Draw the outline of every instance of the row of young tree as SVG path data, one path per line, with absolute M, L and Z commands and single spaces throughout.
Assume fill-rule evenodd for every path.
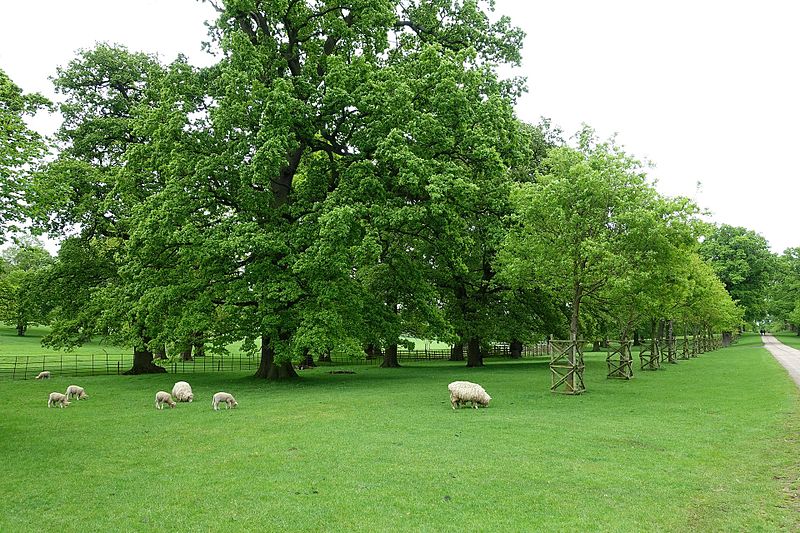
M 450 1 L 250 2 L 225 0 L 210 31 L 220 56 L 214 66 L 196 69 L 181 58 L 165 66 L 154 56 L 104 44 L 81 52 L 54 79 L 63 118 L 50 159 L 40 138 L 25 128 L 21 117 L 47 103 L 24 93 L 3 75 L 3 98 L 20 104 L 2 109 L 22 124 L 13 158 L 0 164 L 8 176 L 0 223 L 27 218 L 34 229 L 63 237 L 57 259 L 36 272 L 37 302 L 45 308 L 53 331 L 45 341 L 55 347 L 71 347 L 99 334 L 114 344 L 135 346 L 134 373 L 163 371 L 153 363 L 153 352 L 187 353 L 193 345 L 218 349 L 238 340 L 262 352 L 258 376 L 275 379 L 295 376 L 291 362 L 338 350 L 349 353 L 382 353 L 385 366 L 397 366 L 397 349 L 406 335 L 452 342 L 470 367 L 482 365 L 481 346 L 487 342 L 525 343 L 550 335 L 572 338 L 628 338 L 657 319 L 718 331 L 739 327 L 743 316 L 708 261 L 702 260 L 700 241 L 710 232 L 692 201 L 658 195 L 641 164 L 612 142 L 600 142 L 587 127 L 569 145 L 546 121 L 536 126 L 519 122 L 512 109 L 524 81 L 498 78 L 497 65 L 519 63 L 523 34 L 504 17 L 492 21 L 483 3 Z

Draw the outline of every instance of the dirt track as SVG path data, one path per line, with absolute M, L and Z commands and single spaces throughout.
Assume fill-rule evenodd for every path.
M 788 346 L 780 342 L 773 335 L 763 335 L 762 338 L 765 348 L 770 351 L 775 358 L 784 366 L 796 384 L 800 387 L 800 350 Z

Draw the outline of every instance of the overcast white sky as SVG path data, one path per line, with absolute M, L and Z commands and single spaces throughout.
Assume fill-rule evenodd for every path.
M 517 73 L 528 77 L 529 93 L 519 101 L 518 116 L 533 123 L 545 115 L 571 135 L 586 121 L 604 137 L 616 133 L 629 152 L 657 164 L 651 172 L 663 194 L 690 196 L 712 212 L 713 221 L 751 228 L 766 237 L 775 253 L 800 244 L 798 206 L 800 202 L 800 178 L 795 154 L 800 136 L 800 3 L 789 0 L 738 1 L 734 0 L 673 0 L 660 2 L 636 0 L 573 0 L 543 1 L 497 0 L 497 12 L 508 15 L 527 32 L 523 66 Z M 97 40 L 124 44 L 132 50 L 158 53 L 163 61 L 171 61 L 181 51 L 195 64 L 208 64 L 211 60 L 199 47 L 207 37 L 203 21 L 213 16 L 212 8 L 195 0 L 0 0 L 0 67 L 27 92 L 37 91 L 54 98 L 48 77 L 73 57 L 76 49 L 92 47 Z M 41 130 L 53 129 L 52 120 L 40 119 L 33 124 Z

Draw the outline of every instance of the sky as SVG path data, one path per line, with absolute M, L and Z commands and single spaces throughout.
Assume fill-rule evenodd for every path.
M 737 1 L 704 0 L 657 2 L 634 0 L 570 0 L 548 1 L 496 0 L 496 14 L 504 14 L 526 32 L 522 66 L 509 72 L 527 77 L 529 90 L 517 103 L 517 115 L 530 123 L 546 116 L 569 137 L 587 122 L 602 137 L 615 136 L 628 152 L 656 165 L 649 173 L 663 194 L 688 196 L 710 212 L 714 222 L 747 227 L 766 237 L 774 253 L 800 244 L 798 205 L 800 198 L 800 177 L 795 155 L 800 139 L 800 55 L 800 2 L 784 0 Z M 73 58 L 76 51 L 102 41 L 127 45 L 130 50 L 156 53 L 167 63 L 183 52 L 194 65 L 209 65 L 214 59 L 200 48 L 207 35 L 203 22 L 215 16 L 211 6 L 194 0 L 0 0 L 0 66 L 25 92 L 39 92 L 56 100 L 49 77 Z M 46 134 L 59 125 L 53 117 L 38 116 L 31 125 Z

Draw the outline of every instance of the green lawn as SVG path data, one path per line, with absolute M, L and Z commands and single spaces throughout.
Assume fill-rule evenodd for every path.
M 63 390 L 77 379 L 57 377 L 48 381 L 3 381 L 0 399 L 0 454 L 2 458 L 0 531 L 51 531 L 77 528 L 88 531 L 266 531 L 289 530 L 320 531 L 788 531 L 800 529 L 798 502 L 800 395 L 781 367 L 759 344 L 759 336 L 745 336 L 736 347 L 709 353 L 656 372 L 641 373 L 629 382 L 605 380 L 605 363 L 599 354 L 587 357 L 586 395 L 573 397 L 550 394 L 548 365 L 540 361 L 493 361 L 482 369 L 466 369 L 462 363 L 422 363 L 395 369 L 352 367 L 356 374 L 330 374 L 327 367 L 302 372 L 300 381 L 282 384 L 266 383 L 241 373 L 78 378 L 91 398 L 64 409 L 46 408 L 47 393 Z M 451 410 L 445 385 L 456 378 L 481 382 L 493 398 L 490 408 Z M 154 394 L 182 377 L 192 383 L 197 401 L 160 412 L 153 407 Z M 233 393 L 240 403 L 236 410 L 212 412 L 211 395 L 220 389 Z
M 63 352 L 43 347 L 41 343 L 42 338 L 51 331 L 48 327 L 30 326 L 24 337 L 17 336 L 16 331 L 13 327 L 0 323 L 0 357 L 42 355 L 58 354 Z M 122 347 L 112 346 L 94 340 L 69 352 L 73 354 L 87 355 L 108 353 L 113 355 L 122 353 L 131 354 L 133 350 Z
M 787 345 L 795 348 L 800 350 L 800 337 L 796 333 L 786 332 L 782 332 L 774 334 L 775 337 L 783 343 Z

